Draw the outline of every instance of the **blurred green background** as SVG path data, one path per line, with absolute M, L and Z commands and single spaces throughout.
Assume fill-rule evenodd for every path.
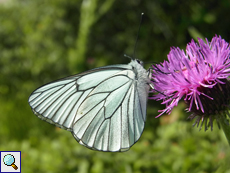
M 229 43 L 230 37 L 229 27 L 230 5 L 230 0 L 188 0 L 184 1 L 180 0 L 148 0 L 144 1 L 138 0 L 123 1 L 119 0 L 37 0 L 0 0 L 0 145 L 0 151 L 22 151 L 22 173 L 29 173 L 73 173 L 77 172 L 82 173 L 115 173 L 119 172 L 136 173 L 148 172 L 159 173 L 208 173 L 212 172 L 225 173 L 230 173 L 230 155 L 228 143 L 222 131 L 215 125 L 213 131 L 205 131 L 191 126 L 193 122 L 186 120 L 189 114 L 185 114 L 183 102 L 176 107 L 170 115 L 164 115 L 156 119 L 157 111 L 164 108 L 160 103 L 150 100 L 148 104 L 147 120 L 144 132 L 140 139 L 129 151 L 122 153 L 108 153 L 92 151 L 78 144 L 72 136 L 70 132 L 60 129 L 41 120 L 33 114 L 28 104 L 28 98 L 31 92 L 38 87 L 48 82 L 96 67 L 114 64 L 126 64 L 131 61 L 122 55 L 126 54 L 132 56 L 134 48 L 141 12 L 145 13 L 139 34 L 139 38 L 136 50 L 135 57 L 145 62 L 161 62 L 166 58 L 171 46 L 184 48 L 189 41 L 198 37 L 211 39 L 215 34 L 220 35 Z M 148 69 L 150 64 L 145 64 Z

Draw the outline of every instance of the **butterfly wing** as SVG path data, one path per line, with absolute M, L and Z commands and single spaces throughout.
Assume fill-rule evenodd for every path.
M 29 99 L 29 103 L 34 113 L 40 118 L 59 127 L 70 130 L 77 141 L 81 144 L 91 149 L 103 151 L 126 151 L 139 139 L 143 131 L 146 117 L 146 108 L 149 85 L 138 80 L 137 79 L 139 72 L 136 67 L 132 65 L 133 60 L 129 65 L 117 65 L 98 68 L 76 75 L 59 80 L 45 85 L 39 88 L 32 93 Z M 146 72 L 143 68 L 140 64 L 134 64 L 140 66 Z M 146 81 L 149 80 L 146 73 Z

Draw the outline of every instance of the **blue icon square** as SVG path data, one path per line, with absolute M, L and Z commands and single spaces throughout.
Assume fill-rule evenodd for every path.
M 0 161 L 1 161 L 0 166 L 0 173 L 14 173 L 16 172 L 21 173 L 21 151 L 0 151 L 1 160 Z

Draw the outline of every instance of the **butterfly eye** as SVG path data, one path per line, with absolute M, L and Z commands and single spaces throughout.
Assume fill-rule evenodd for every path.
M 140 65 L 141 61 L 140 60 L 136 59 L 136 60 Z
M 141 65 L 142 66 L 143 66 L 143 62 L 137 59 L 136 58 L 137 63 Z

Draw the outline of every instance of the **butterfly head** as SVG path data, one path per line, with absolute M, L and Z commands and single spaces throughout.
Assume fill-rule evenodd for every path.
M 144 63 L 142 63 L 144 62 L 138 59 L 135 59 L 136 62 L 142 66 L 143 66 Z

